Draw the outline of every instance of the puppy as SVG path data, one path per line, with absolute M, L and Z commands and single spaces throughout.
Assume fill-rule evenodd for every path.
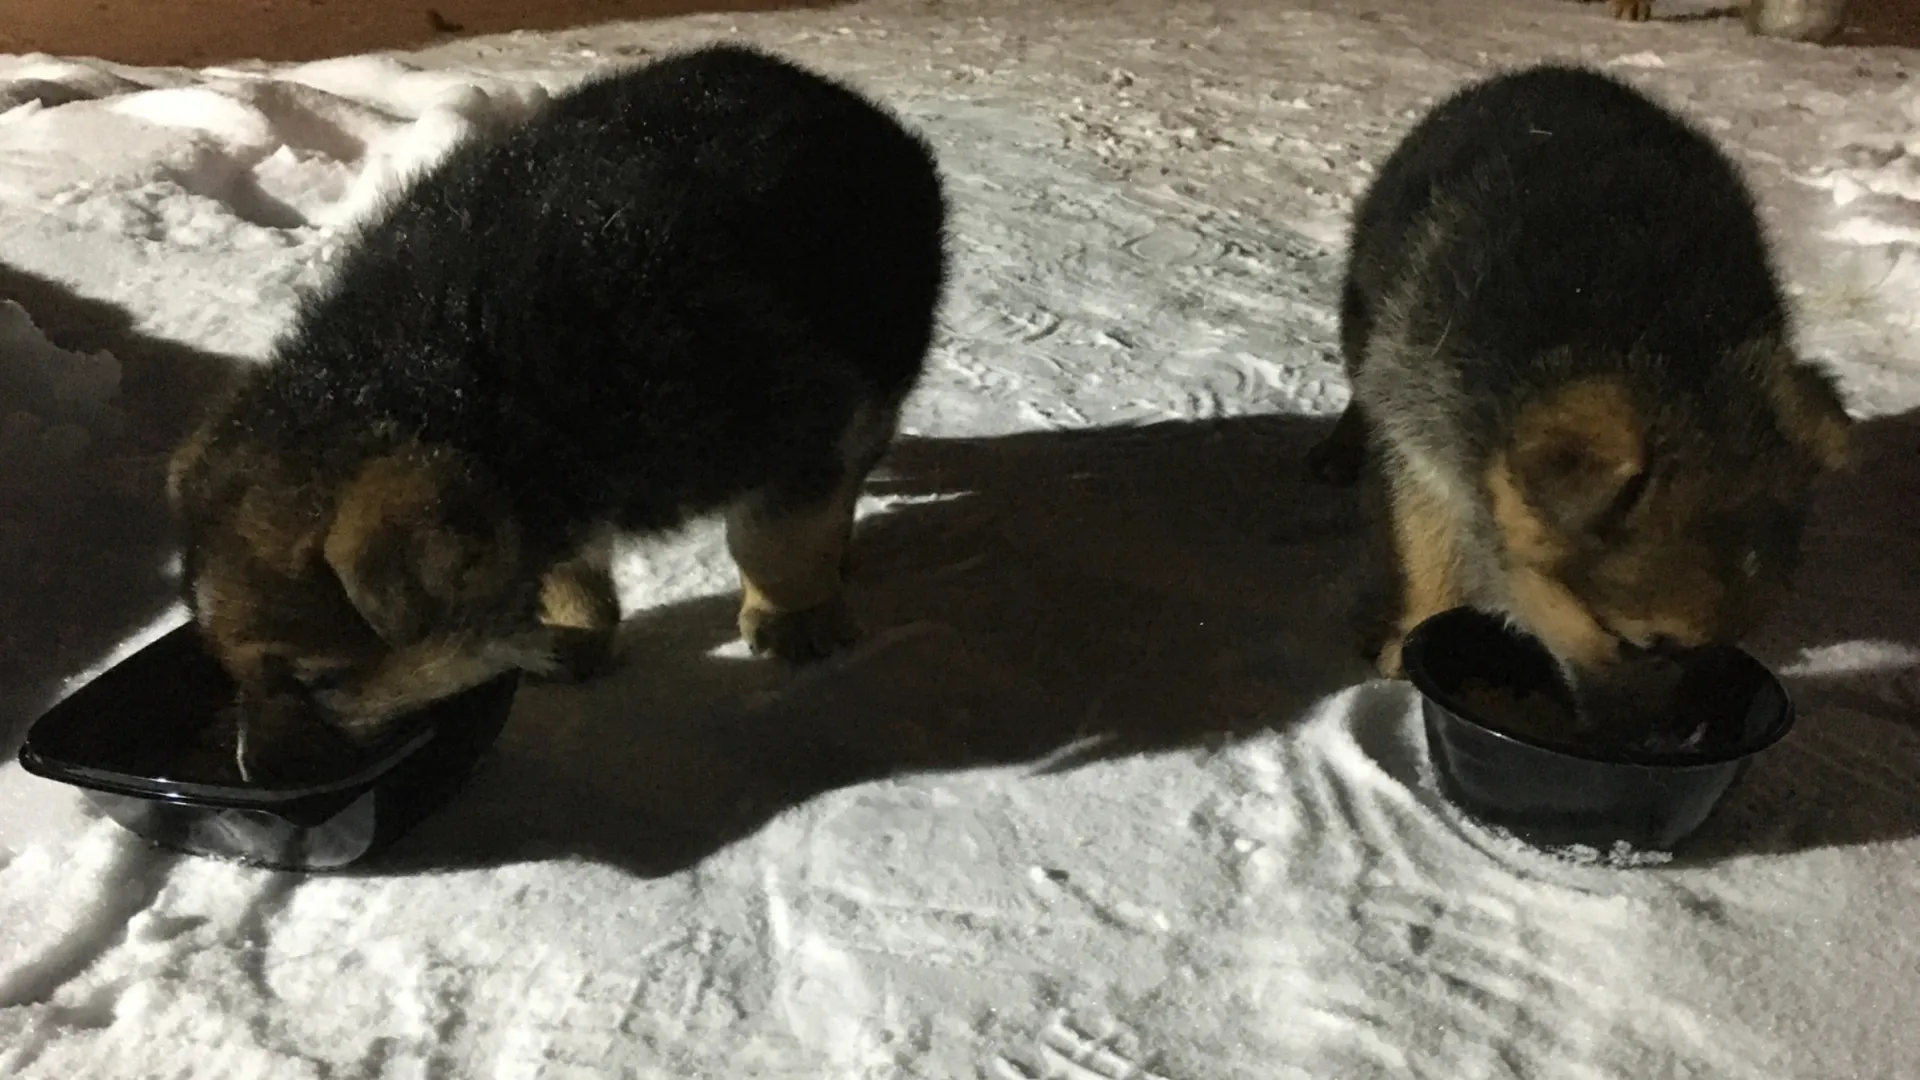
M 620 613 L 608 560 L 615 535 L 667 531 L 696 515 L 724 514 L 729 549 L 743 580 L 738 628 L 754 651 L 801 662 L 827 654 L 857 636 L 841 585 L 857 492 L 895 433 L 897 412 L 923 372 L 947 278 L 946 198 L 932 151 L 891 115 L 846 87 L 754 49 L 719 44 L 578 85 L 519 130 L 461 146 L 394 198 L 361 232 L 329 284 L 302 303 L 267 363 L 247 375 L 174 453 L 167 488 L 183 530 L 186 599 L 205 642 L 238 684 L 256 751 L 272 756 L 272 731 L 333 739 L 332 754 L 379 741 L 397 716 L 513 669 L 560 678 L 585 678 L 606 664 Z
M 1732 6 L 1740 11 L 1747 30 L 1752 34 L 1820 44 L 1832 39 L 1844 25 L 1846 0 L 1734 0 Z M 1652 19 L 1652 0 L 1608 0 L 1611 17 L 1617 20 L 1643 22 Z
M 1652 0 L 1608 0 L 1610 14 L 1615 20 L 1630 21 L 1647 21 L 1651 18 Z M 1592 2 L 1592 0 L 1583 0 L 1583 2 Z
M 1397 607 L 1373 643 L 1380 673 L 1397 677 L 1404 634 L 1429 615 L 1463 603 L 1501 612 L 1542 639 L 1576 677 L 1602 678 L 1636 658 L 1737 641 L 1778 603 L 1794 575 L 1811 485 L 1846 461 L 1851 423 L 1830 377 L 1795 357 L 1788 313 L 1751 195 L 1733 165 L 1704 135 L 1626 84 L 1588 69 L 1545 64 L 1465 86 L 1433 109 L 1389 156 L 1356 208 L 1339 319 L 1353 401 L 1309 462 L 1324 480 L 1351 483 L 1370 459 L 1380 475 L 1399 580 Z

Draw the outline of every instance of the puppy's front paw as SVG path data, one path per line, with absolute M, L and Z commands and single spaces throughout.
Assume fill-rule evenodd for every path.
M 803 663 L 823 658 L 859 639 L 861 631 L 842 596 L 837 595 L 826 602 L 805 610 L 785 612 L 751 599 L 742 605 L 739 617 L 740 634 L 755 655 L 772 655 L 792 663 Z
M 1354 629 L 1359 655 L 1374 667 L 1381 677 L 1392 679 L 1402 677 L 1401 653 L 1406 631 L 1390 618 L 1382 618 L 1371 612 L 1364 612 L 1356 621 Z
M 1647 21 L 1651 18 L 1652 0 L 1611 0 L 1611 14 L 1616 19 L 1626 21 Z
M 616 627 L 595 628 L 553 627 L 552 667 L 539 673 L 536 678 L 559 684 L 577 684 L 597 678 L 613 666 Z
M 1376 669 L 1384 679 L 1399 679 L 1404 677 L 1402 654 L 1405 637 L 1404 633 L 1395 632 L 1384 641 L 1374 659 Z

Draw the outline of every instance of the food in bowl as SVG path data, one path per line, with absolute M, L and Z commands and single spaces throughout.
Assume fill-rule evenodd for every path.
M 1540 742 L 1596 750 L 1618 749 L 1673 751 L 1697 747 L 1705 735 L 1706 724 L 1684 707 L 1687 700 L 1679 691 L 1685 677 L 1685 665 L 1674 665 L 1673 678 L 1644 681 L 1630 676 L 1624 681 L 1608 684 L 1576 684 L 1572 689 L 1578 704 L 1573 707 L 1540 690 L 1503 685 L 1483 677 L 1466 677 L 1456 689 L 1460 702 L 1475 719 L 1509 735 Z

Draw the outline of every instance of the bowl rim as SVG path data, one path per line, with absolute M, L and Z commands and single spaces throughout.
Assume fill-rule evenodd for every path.
M 507 670 L 457 693 L 410 711 L 395 731 L 367 750 L 367 755 L 351 772 L 333 778 L 284 786 L 165 778 L 46 755 L 35 737 L 47 724 L 61 722 L 84 692 L 98 684 L 127 676 L 126 667 L 152 650 L 168 647 L 197 632 L 190 620 L 175 625 L 58 696 L 27 725 L 14 756 L 22 770 L 38 778 L 89 791 L 212 809 L 277 812 L 324 799 L 351 800 L 379 786 L 384 778 L 445 735 L 444 726 L 432 714 L 450 705 L 504 696 L 496 706 L 510 713 L 524 679 L 520 670 Z
M 23 742 L 16 756 L 21 769 L 37 777 L 85 790 L 212 809 L 279 811 L 296 804 L 327 797 L 354 797 L 379 784 L 380 780 L 438 736 L 436 726 L 424 726 L 343 778 L 297 787 L 275 788 L 239 783 L 215 783 L 146 776 L 83 764 L 65 763 L 36 753 L 31 743 Z
M 1409 631 L 1403 644 L 1402 665 L 1408 679 L 1423 698 L 1439 706 L 1454 718 L 1489 736 L 1562 758 L 1601 766 L 1623 766 L 1674 771 L 1719 767 L 1753 758 L 1784 739 L 1797 723 L 1796 702 L 1775 673 L 1751 654 L 1735 646 L 1734 650 L 1764 676 L 1765 682 L 1779 694 L 1782 706 L 1778 717 L 1762 736 L 1713 753 L 1645 750 L 1629 748 L 1591 752 L 1510 732 L 1483 722 L 1472 711 L 1461 707 L 1458 698 L 1442 689 L 1428 671 L 1423 643 L 1431 634 L 1431 625 L 1445 618 L 1459 618 L 1463 612 L 1500 623 L 1509 636 L 1529 636 L 1506 615 L 1471 605 L 1459 605 L 1428 617 Z

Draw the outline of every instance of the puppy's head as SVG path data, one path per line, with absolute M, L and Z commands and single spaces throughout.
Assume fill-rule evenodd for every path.
M 1598 668 L 1638 652 L 1674 653 L 1706 644 L 1734 644 L 1781 601 L 1797 569 L 1810 489 L 1818 474 L 1844 465 L 1851 422 L 1829 383 L 1779 350 L 1759 349 L 1728 361 L 1729 379 L 1708 404 L 1644 400 L 1625 378 L 1605 376 L 1570 382 L 1523 405 L 1505 445 L 1494 453 L 1486 480 L 1519 612 L 1574 667 Z
M 183 583 L 187 603 L 208 647 L 238 684 L 241 702 L 282 719 L 301 709 L 354 742 L 374 742 L 386 732 L 385 720 L 485 680 L 512 664 L 501 656 L 496 633 L 534 602 L 523 564 L 522 529 L 508 502 L 455 451 L 410 444 L 336 469 L 230 430 L 201 432 L 182 445 L 171 462 L 167 492 L 183 529 Z

